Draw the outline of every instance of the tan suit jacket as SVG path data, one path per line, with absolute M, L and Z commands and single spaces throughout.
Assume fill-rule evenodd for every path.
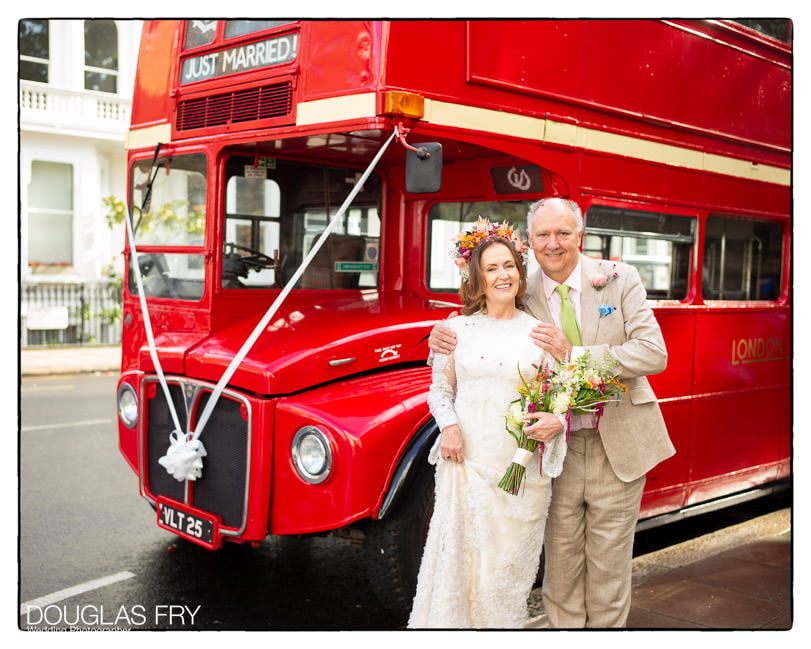
M 581 323 L 582 345 L 590 351 L 592 359 L 601 359 L 606 354 L 617 360 L 620 378 L 629 390 L 622 397 L 619 405 L 607 405 L 599 424 L 599 433 L 612 469 L 622 481 L 629 482 L 641 477 L 657 464 L 675 453 L 675 449 L 668 435 L 657 399 L 645 376 L 663 371 L 667 362 L 667 352 L 661 330 L 646 299 L 646 293 L 636 269 L 631 265 L 591 259 L 581 255 L 582 265 Z M 536 318 L 549 323 L 553 322 L 544 293 L 540 270 L 529 276 L 524 300 L 525 308 Z M 611 276 L 615 271 L 619 276 L 598 291 L 591 284 L 590 277 L 600 274 Z M 601 318 L 599 306 L 605 304 L 615 309 L 611 314 Z

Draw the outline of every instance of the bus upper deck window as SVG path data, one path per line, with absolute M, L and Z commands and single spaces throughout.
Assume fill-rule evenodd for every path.
M 226 20 L 224 27 L 224 38 L 231 38 L 244 35 L 269 29 L 293 23 L 295 21 L 287 20 Z
M 205 45 L 211 44 L 215 39 L 218 21 L 216 20 L 188 20 L 186 23 L 186 32 L 184 44 L 185 49 L 189 49 Z
M 593 258 L 622 261 L 635 266 L 645 286 L 649 299 L 683 299 L 687 296 L 690 255 L 695 241 L 696 219 L 684 216 L 593 205 L 588 210 L 585 216 L 585 231 L 583 239 L 583 253 Z

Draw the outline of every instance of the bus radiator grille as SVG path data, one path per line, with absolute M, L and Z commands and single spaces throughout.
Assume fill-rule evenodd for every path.
M 147 401 L 147 490 L 152 497 L 166 496 L 222 517 L 223 526 L 239 530 L 243 528 L 246 509 L 250 428 L 245 416 L 246 410 L 238 400 L 221 395 L 200 437 L 207 451 L 207 456 L 203 458 L 202 476 L 195 481 L 180 482 L 170 475 L 157 460 L 166 453 L 169 443 L 169 434 L 173 425 L 162 389 L 157 385 Z M 199 416 L 211 393 L 210 389 L 192 389 L 195 398 L 185 400 L 183 386 L 171 382 L 169 387 L 181 425 L 185 428 L 189 410 Z
M 292 107 L 292 83 L 287 82 L 256 88 L 252 88 L 199 98 L 193 98 L 179 102 L 176 117 L 176 127 L 178 131 L 227 125 L 233 123 L 282 117 L 290 114 Z

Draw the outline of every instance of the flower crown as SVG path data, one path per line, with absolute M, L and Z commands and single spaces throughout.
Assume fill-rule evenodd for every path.
M 452 240 L 454 246 L 451 254 L 457 267 L 461 270 L 463 277 L 467 278 L 468 272 L 467 264 L 476 246 L 485 241 L 501 238 L 509 240 L 525 264 L 526 245 L 518 236 L 512 226 L 505 221 L 500 224 L 493 223 L 479 215 L 477 222 L 469 229 L 456 235 Z

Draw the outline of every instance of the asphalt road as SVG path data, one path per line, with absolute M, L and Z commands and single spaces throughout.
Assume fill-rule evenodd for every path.
M 402 624 L 383 610 L 367 587 L 362 551 L 347 540 L 332 538 L 272 538 L 256 548 L 228 545 L 219 552 L 208 551 L 156 527 L 153 509 L 139 496 L 136 476 L 118 453 L 115 404 L 115 375 L 75 376 L 24 380 L 21 385 L 19 597 L 21 602 L 20 629 L 42 630 L 71 627 L 99 629 L 289 630 L 392 629 Z

